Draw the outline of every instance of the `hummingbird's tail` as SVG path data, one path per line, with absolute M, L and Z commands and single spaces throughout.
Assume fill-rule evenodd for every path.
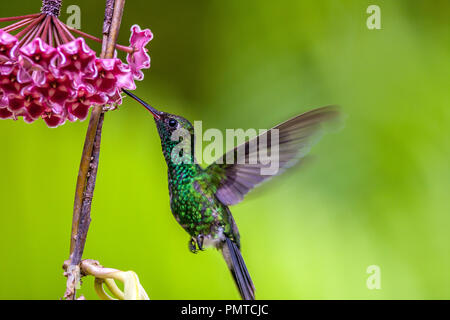
M 236 244 L 227 237 L 222 248 L 222 253 L 227 264 L 231 272 L 235 282 L 239 290 L 241 296 L 243 300 L 255 300 L 255 288 L 244 261 L 242 256 L 240 250 Z

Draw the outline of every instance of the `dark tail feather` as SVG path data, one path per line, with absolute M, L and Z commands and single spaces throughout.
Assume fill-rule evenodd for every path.
M 243 300 L 255 300 L 255 288 L 252 281 L 240 251 L 237 245 L 227 237 L 225 242 L 222 248 L 222 253 L 224 257 L 231 272 L 235 282 L 239 290 L 241 296 Z

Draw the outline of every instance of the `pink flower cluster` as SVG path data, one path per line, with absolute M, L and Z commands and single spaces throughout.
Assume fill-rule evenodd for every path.
M 32 122 L 39 118 L 43 119 L 49 127 L 55 127 L 64 124 L 66 120 L 73 121 L 78 119 L 83 120 L 88 116 L 89 108 L 95 105 L 116 105 L 121 103 L 120 92 L 122 88 L 132 90 L 136 88 L 134 81 L 143 79 L 142 69 L 150 67 L 150 58 L 145 47 L 152 38 L 152 34 L 149 29 L 141 30 L 139 26 L 135 25 L 131 28 L 130 45 L 131 49 L 127 56 L 127 65 L 117 58 L 109 59 L 103 59 L 96 57 L 96 53 L 88 47 L 82 37 L 55 47 L 49 45 L 40 38 L 36 38 L 21 48 L 19 42 L 15 36 L 0 30 L 0 119 L 16 119 L 21 116 L 27 122 Z

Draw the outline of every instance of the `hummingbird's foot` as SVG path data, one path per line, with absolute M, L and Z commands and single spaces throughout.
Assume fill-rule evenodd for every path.
M 203 246 L 204 240 L 204 236 L 201 234 L 197 236 L 196 240 L 199 250 L 203 251 L 204 250 Z
M 188 241 L 188 246 L 190 251 L 195 254 L 196 253 L 198 252 L 196 243 L 195 238 L 191 238 L 189 242 Z
M 189 250 L 193 253 L 197 253 L 199 249 L 200 250 L 202 251 L 204 250 L 203 246 L 204 240 L 204 236 L 201 234 L 196 237 L 192 237 L 188 243 Z

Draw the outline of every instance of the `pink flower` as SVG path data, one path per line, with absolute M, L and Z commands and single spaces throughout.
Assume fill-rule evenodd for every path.
M 148 29 L 142 30 L 142 32 L 138 25 L 133 25 L 131 28 L 130 44 L 133 49 L 132 53 L 127 55 L 127 61 L 131 68 L 134 78 L 138 80 L 142 80 L 144 76 L 141 69 L 146 69 L 150 68 L 150 58 L 145 47 L 148 43 L 152 40 L 153 36 L 152 32 Z
M 2 30 L 0 30 L 0 61 L 5 60 L 13 59 L 15 55 L 15 53 L 17 46 L 18 41 L 17 38 Z
M 108 99 L 107 104 L 113 106 L 115 109 L 115 106 L 122 104 L 122 100 L 121 91 L 120 89 L 117 89 L 115 93 L 113 95 L 109 96 L 108 95 Z
M 40 70 L 48 70 L 51 61 L 56 54 L 56 49 L 50 46 L 44 42 L 39 38 L 35 38 L 32 42 L 25 46 L 20 49 L 21 56 L 33 67 L 37 68 Z
M 17 33 L 17 37 L 0 29 L 0 119 L 15 119 L 22 117 L 27 122 L 32 122 L 39 118 L 43 119 L 49 127 L 56 127 L 68 121 L 85 120 L 91 107 L 98 105 L 110 105 L 115 106 L 122 103 L 121 93 L 122 89 L 135 90 L 135 80 L 143 80 L 142 69 L 150 67 L 150 58 L 145 47 L 153 36 L 149 29 L 142 30 L 136 24 L 131 28 L 130 47 L 116 45 L 117 49 L 128 53 L 127 58 L 128 64 L 123 63 L 119 58 L 105 59 L 97 58 L 95 52 L 90 49 L 83 38 L 75 38 L 71 33 L 76 33 L 101 43 L 101 40 L 77 30 L 68 28 L 61 21 L 54 17 L 50 20 L 45 13 L 19 21 L 6 27 L 9 32 L 24 29 Z
M 66 102 L 66 108 L 68 113 L 81 120 L 83 120 L 88 116 L 89 108 L 93 105 L 102 105 L 106 103 L 108 99 L 105 94 L 99 94 L 94 91 L 90 91 L 87 87 L 80 87 L 75 98 L 70 100 Z
M 13 95 L 8 98 L 8 108 L 12 113 L 17 112 L 23 109 L 24 107 L 24 101 L 22 97 L 18 95 Z
M 9 111 L 6 107 L 0 107 L 0 119 L 12 119 L 13 117 L 13 113 Z
M 2 94 L 4 93 L 0 93 L 0 119 L 9 119 L 13 117 L 13 113 L 12 112 L 8 110 L 7 105 L 8 107 L 8 101 L 5 95 Z
M 42 94 L 37 91 L 35 87 L 31 85 L 31 86 L 26 87 L 21 91 L 21 95 L 14 97 L 18 101 L 22 104 L 26 111 L 26 112 L 29 117 L 31 122 L 35 120 L 41 116 L 45 111 L 49 109 L 46 103 Z
M 71 80 L 80 81 L 81 78 L 86 77 L 95 77 L 97 72 L 95 65 L 96 53 L 87 46 L 83 38 L 77 38 L 77 39 L 62 45 L 57 48 L 57 55 L 53 60 L 51 70 L 55 76 L 60 77 L 67 74 Z
M 24 87 L 25 84 L 31 82 L 31 78 L 28 74 L 23 68 L 19 66 L 3 68 L 4 72 L 0 72 L 0 88 L 4 93 L 7 96 L 11 94 L 19 94 L 20 90 Z
M 20 51 L 19 62 L 22 67 L 22 70 L 28 70 L 27 73 L 30 74 L 32 79 L 34 83 L 39 85 L 43 85 L 46 80 L 46 74 L 48 70 L 52 60 L 56 54 L 56 49 L 48 45 L 39 38 L 36 38 L 31 42 L 27 45 L 21 48 Z
M 48 127 L 54 128 L 59 126 L 65 123 L 67 116 L 65 113 L 58 114 L 51 110 L 47 110 L 41 117 L 46 123 Z
M 32 120 L 33 121 L 37 119 L 41 116 L 43 115 L 46 110 L 49 110 L 49 108 L 44 101 L 39 102 L 39 103 L 34 100 L 33 101 L 33 102 L 29 104 L 26 108 L 29 116 Z
M 57 105 L 64 108 L 65 101 L 76 96 L 76 91 L 73 85 L 73 81 L 71 81 L 67 75 L 63 75 L 57 79 L 52 73 L 47 73 L 46 79 L 42 85 L 36 87 L 36 91 L 37 90 L 48 100 L 51 105 Z
M 86 79 L 85 82 L 91 85 L 96 91 L 104 93 L 107 95 L 113 95 L 118 88 L 120 89 L 124 88 L 127 89 L 132 90 L 136 89 L 132 74 L 129 66 L 123 64 L 120 59 L 114 58 L 116 59 L 96 59 L 97 75 L 94 79 Z

